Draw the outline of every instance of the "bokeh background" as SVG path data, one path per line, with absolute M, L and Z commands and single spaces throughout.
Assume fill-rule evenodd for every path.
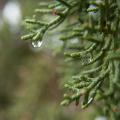
M 70 79 L 72 70 L 69 66 L 68 69 L 64 60 L 63 52 L 61 50 L 62 44 L 56 36 L 50 38 L 46 36 L 41 47 L 39 48 L 33 48 L 30 42 L 25 42 L 20 39 L 21 35 L 23 35 L 25 31 L 22 25 L 23 19 L 27 16 L 32 16 L 33 11 L 41 0 L 0 0 L 0 120 L 95 120 L 99 120 L 99 118 L 96 118 L 97 114 L 96 110 L 91 107 L 85 110 L 81 110 L 80 106 L 76 106 L 73 104 L 67 107 L 60 107 L 60 101 L 62 100 L 62 96 L 64 91 L 63 86 L 65 79 Z M 65 76 L 65 72 L 68 72 L 67 76 Z

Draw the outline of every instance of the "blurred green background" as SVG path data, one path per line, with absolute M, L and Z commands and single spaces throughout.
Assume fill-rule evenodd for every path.
M 96 114 L 94 109 L 90 107 L 84 110 L 81 110 L 80 106 L 76 106 L 73 104 L 68 107 L 61 107 L 59 104 L 62 99 L 63 89 L 62 87 L 64 82 L 63 77 L 65 79 L 63 69 L 65 68 L 64 57 L 62 56 L 63 52 L 59 52 L 62 44 L 59 40 L 55 42 L 54 38 L 51 39 L 46 37 L 43 44 L 42 44 L 41 48 L 33 48 L 31 43 L 25 42 L 19 39 L 24 32 L 24 29 L 22 25 L 22 20 L 27 16 L 32 16 L 34 10 L 40 0 L 0 0 L 0 120 L 94 120 Z M 66 68 L 65 71 L 71 72 L 71 70 Z M 70 76 L 65 76 L 68 77 Z

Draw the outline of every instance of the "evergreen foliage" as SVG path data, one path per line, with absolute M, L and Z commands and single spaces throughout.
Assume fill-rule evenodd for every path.
M 119 120 L 120 116 L 120 93 L 119 95 L 120 87 L 120 40 L 120 34 L 119 36 L 120 28 L 120 7 L 119 0 L 60 0 L 55 0 L 55 1 L 40 3 L 38 8 L 36 9 L 32 19 L 25 19 L 26 28 L 29 30 L 29 34 L 22 37 L 22 39 L 31 41 L 37 44 L 42 41 L 44 36 L 46 32 L 56 28 L 65 21 L 65 26 L 62 26 L 62 30 L 60 30 L 61 35 L 60 40 L 64 41 L 64 45 L 65 55 L 69 61 L 71 61 L 75 64 L 80 65 L 80 69 L 78 74 L 72 77 L 72 80 L 70 80 L 65 84 L 66 92 L 64 95 L 64 98 L 60 105 L 68 105 L 74 101 L 77 106 L 81 101 L 81 107 L 84 108 L 88 107 L 93 101 L 104 100 L 103 108 L 104 114 L 110 118 L 108 119 L 115 120 Z M 74 65 L 73 68 L 69 68 L 74 70 Z M 49 19 L 53 16 L 51 20 Z

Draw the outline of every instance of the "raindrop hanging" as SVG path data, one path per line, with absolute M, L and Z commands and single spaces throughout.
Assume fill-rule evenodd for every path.
M 35 48 L 40 48 L 43 42 L 44 41 L 34 41 L 33 43 L 32 41 L 32 46 Z

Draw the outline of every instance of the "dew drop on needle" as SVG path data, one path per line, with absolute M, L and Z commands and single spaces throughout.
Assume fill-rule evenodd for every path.
M 32 41 L 32 45 L 35 49 L 36 48 L 42 47 L 41 46 L 43 42 L 44 41 L 34 41 L 33 43 Z

